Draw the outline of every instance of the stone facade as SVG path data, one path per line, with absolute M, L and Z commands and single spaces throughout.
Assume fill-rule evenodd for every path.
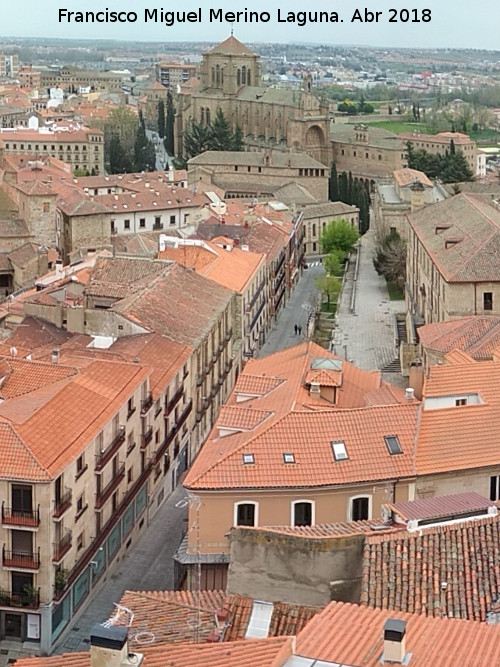
M 303 216 L 305 233 L 304 239 L 305 251 L 305 255 L 313 255 L 321 253 L 320 238 L 327 225 L 336 220 L 346 220 L 354 227 L 359 228 L 359 209 L 354 206 L 349 205 L 342 202 L 329 202 L 329 203 L 307 206 L 304 210 Z
M 208 125 L 214 118 L 219 107 L 234 128 L 238 124 L 242 129 L 245 142 L 250 149 L 257 150 L 273 146 L 280 150 L 303 151 L 323 164 L 328 165 L 330 161 L 330 152 L 328 146 L 328 105 L 316 97 L 312 90 L 312 79 L 305 77 L 301 91 L 261 87 L 259 56 L 251 51 L 232 36 L 203 55 L 200 84 L 195 91 L 184 89 L 180 96 L 177 118 L 176 135 L 176 152 L 183 151 L 182 134 L 191 119 Z

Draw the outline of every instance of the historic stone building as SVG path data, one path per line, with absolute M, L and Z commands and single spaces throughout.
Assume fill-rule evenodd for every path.
M 259 150 L 272 147 L 283 151 L 304 152 L 326 165 L 330 164 L 328 105 L 319 99 L 312 91 L 312 79 L 306 76 L 301 90 L 261 87 L 260 65 L 259 57 L 231 35 L 227 39 L 204 54 L 200 70 L 200 82 L 196 87 L 186 86 L 181 89 L 176 128 L 176 152 L 182 152 L 182 134 L 191 119 L 208 125 L 214 118 L 218 107 L 234 127 L 237 123 L 242 128 L 245 142 L 250 150 Z

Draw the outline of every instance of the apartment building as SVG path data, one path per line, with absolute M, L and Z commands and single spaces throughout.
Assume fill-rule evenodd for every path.
M 101 131 L 76 124 L 72 125 L 68 124 L 64 126 L 44 127 L 36 129 L 0 128 L 0 157 L 11 154 L 48 155 L 70 164 L 73 170 L 82 169 L 97 174 L 104 173 L 104 139 Z
M 19 54 L 9 54 L 0 53 L 0 78 L 3 77 L 13 78 L 17 77 L 19 70 Z
M 212 432 L 184 481 L 184 486 L 201 500 L 190 509 L 189 523 L 198 525 L 197 531 L 190 531 L 175 558 L 180 571 L 186 571 L 188 588 L 192 585 L 196 554 L 202 553 L 202 588 L 225 588 L 229 546 L 226 534 L 231 526 L 285 525 L 305 526 L 337 521 L 369 519 L 378 516 L 387 493 L 400 500 L 409 500 L 414 474 L 412 460 L 413 444 L 419 404 L 401 390 L 382 383 L 380 373 L 361 371 L 310 341 L 262 359 L 250 360 L 238 377 L 232 394 L 222 409 Z
M 41 87 L 48 88 L 59 87 L 68 92 L 77 91 L 78 87 L 89 88 L 93 91 L 100 92 L 106 92 L 121 93 L 124 82 L 130 79 L 130 72 L 87 70 L 66 66 L 61 68 L 40 69 L 40 73 Z
M 41 86 L 41 75 L 40 70 L 34 69 L 32 65 L 21 65 L 16 77 L 19 79 L 21 89 L 30 91 L 39 90 Z
M 61 363 L 56 349 L 50 362 L 30 361 L 16 357 L 2 358 L 1 365 L 2 381 L 0 415 L 3 463 L 1 467 L 2 503 L 1 529 L 3 540 L 0 594 L 2 639 L 33 641 L 42 652 L 47 652 L 104 574 L 137 536 L 147 519 L 148 471 L 145 457 L 141 458 L 140 447 L 130 448 L 142 435 L 141 415 L 150 392 L 149 381 L 151 370 L 136 364 L 87 360 L 87 364 L 69 365 Z
M 224 237 L 216 239 L 212 242 L 193 239 L 182 239 L 161 235 L 160 240 L 160 250 L 157 258 L 174 261 L 237 293 L 237 311 L 234 325 L 238 333 L 237 337 L 241 342 L 241 349 L 234 350 L 240 360 L 238 367 L 257 350 L 263 345 L 269 326 L 269 276 L 266 269 L 265 254 L 250 252 L 247 246 L 242 246 Z
M 175 93 L 178 85 L 183 85 L 191 78 L 196 76 L 196 68 L 195 64 L 171 62 L 160 62 L 155 64 L 155 73 L 156 81 L 162 84 L 166 88 L 172 88 Z
M 408 231 L 406 302 L 408 310 L 426 324 L 473 315 L 498 315 L 500 311 L 500 271 L 497 248 L 500 241 L 500 210 L 495 200 L 475 195 L 462 193 L 407 215 Z

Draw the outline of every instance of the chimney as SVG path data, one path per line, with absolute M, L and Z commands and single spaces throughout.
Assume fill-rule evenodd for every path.
M 60 352 L 59 348 L 56 347 L 52 349 L 51 358 L 52 363 L 57 364 L 59 363 L 59 360 Z
M 410 185 L 410 205 L 412 213 L 424 207 L 425 203 L 424 199 L 425 189 L 423 185 L 417 179 Z
M 95 624 L 91 631 L 90 640 L 90 667 L 139 667 L 143 662 L 143 654 L 129 652 L 128 645 L 128 628 L 121 626 L 112 626 L 107 628 L 99 624 Z
M 414 389 L 410 387 L 407 387 L 405 391 L 405 397 L 407 401 L 413 400 L 414 396 Z
M 385 622 L 384 629 L 384 648 L 382 662 L 384 663 L 389 662 L 402 664 L 404 662 L 406 655 L 405 641 L 406 621 L 395 619 L 389 619 Z M 94 667 L 93 663 L 91 667 Z

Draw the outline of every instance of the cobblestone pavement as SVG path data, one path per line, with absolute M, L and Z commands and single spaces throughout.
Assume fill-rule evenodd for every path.
M 367 370 L 381 369 L 396 358 L 397 352 L 394 343 L 394 314 L 404 311 L 404 301 L 390 301 L 384 277 L 378 275 L 373 266 L 373 256 L 375 245 L 375 232 L 370 230 L 361 239 L 361 252 L 357 282 L 354 314 L 349 311 L 354 281 L 354 263 L 350 266 L 336 319 L 337 323 L 334 341 L 334 350 L 338 355 L 348 359 L 361 368 Z
M 313 299 L 317 292 L 315 285 L 316 278 L 324 273 L 322 265 L 316 265 L 303 271 L 302 276 L 284 307 L 279 314 L 277 322 L 268 335 L 267 340 L 257 355 L 260 357 L 269 355 L 297 344 L 305 339 L 306 326 L 309 310 Z M 302 332 L 301 336 L 295 334 L 294 328 L 295 324 L 302 327 Z

